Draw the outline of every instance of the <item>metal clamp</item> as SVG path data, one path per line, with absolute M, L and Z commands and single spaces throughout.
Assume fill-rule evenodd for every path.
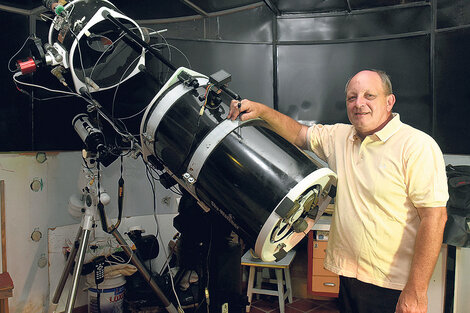
M 225 137 L 238 128 L 247 123 L 254 123 L 252 122 L 260 119 L 253 119 L 246 121 L 239 121 L 225 120 L 216 126 L 203 140 L 199 145 L 192 156 L 188 166 L 188 171 L 193 177 L 197 178 L 203 165 L 208 157 L 217 146 Z
M 154 141 L 154 140 L 153 136 L 149 134 L 146 132 L 145 131 L 142 135 L 143 138 L 145 139 L 146 143 L 153 143 Z
M 188 184 L 193 185 L 196 181 L 196 179 L 195 178 L 191 176 L 192 175 L 188 173 L 184 173 L 183 176 L 183 178 Z

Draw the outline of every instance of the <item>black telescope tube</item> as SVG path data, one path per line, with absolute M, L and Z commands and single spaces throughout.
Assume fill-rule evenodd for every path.
M 123 24 L 111 15 L 108 11 L 104 10 L 102 13 L 102 16 L 110 21 L 118 28 L 123 31 L 130 37 L 138 44 L 142 47 L 146 49 L 168 67 L 175 72 L 177 68 L 171 63 L 161 54 L 155 49 L 148 44 L 131 31 Z
M 240 95 L 237 94 L 224 85 L 223 85 L 219 87 L 221 88 L 219 89 L 221 89 L 231 97 L 236 100 L 240 101 L 242 100 Z

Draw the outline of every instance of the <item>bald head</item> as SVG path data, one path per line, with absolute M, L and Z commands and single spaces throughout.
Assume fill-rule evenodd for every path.
M 358 74 L 362 72 L 372 72 L 377 74 L 381 80 L 382 82 L 383 89 L 385 94 L 388 95 L 392 94 L 393 92 L 391 81 L 389 76 L 386 72 L 379 70 L 374 69 L 370 69 L 368 70 L 364 70 L 359 72 L 355 75 L 349 78 L 349 79 L 346 84 L 345 89 L 345 94 L 347 94 L 347 91 L 350 83 L 353 78 Z

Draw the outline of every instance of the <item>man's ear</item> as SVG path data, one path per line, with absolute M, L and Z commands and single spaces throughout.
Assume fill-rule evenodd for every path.
M 391 94 L 387 96 L 387 111 L 390 112 L 391 112 L 396 100 L 395 95 L 393 94 Z

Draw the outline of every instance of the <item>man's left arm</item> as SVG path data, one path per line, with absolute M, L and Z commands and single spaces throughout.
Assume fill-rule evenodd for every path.
M 396 313 L 427 313 L 427 291 L 430 279 L 439 255 L 442 243 L 444 229 L 447 218 L 446 207 L 435 207 L 433 208 L 418 208 L 418 213 L 421 219 L 416 238 L 412 263 L 409 278 L 399 298 L 396 309 Z

